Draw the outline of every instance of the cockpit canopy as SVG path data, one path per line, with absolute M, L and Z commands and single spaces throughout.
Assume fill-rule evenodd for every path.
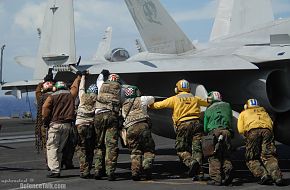
M 128 52 L 128 51 L 123 48 L 116 48 L 114 49 L 110 52 L 105 55 L 105 59 L 111 62 L 114 62 L 123 61 L 127 60 L 130 56 Z

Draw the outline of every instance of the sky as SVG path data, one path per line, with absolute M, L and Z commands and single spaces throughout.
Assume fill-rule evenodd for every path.
M 88 60 L 92 58 L 104 33 L 104 30 L 109 26 L 113 26 L 112 49 L 116 47 L 122 47 L 128 50 L 131 55 L 137 53 L 135 45 L 134 39 L 141 38 L 125 4 L 124 0 L 74 0 L 74 10 L 76 38 L 76 56 L 82 56 L 82 60 Z M 9 82 L 27 79 L 32 79 L 32 70 L 16 64 L 14 57 L 19 56 L 35 56 L 37 52 L 39 40 L 37 30 L 37 28 L 41 28 L 47 0 L 0 0 L 0 47 L 5 44 L 6 45 L 3 55 L 3 80 Z M 207 42 L 209 37 L 217 7 L 218 0 L 160 0 L 161 2 L 184 32 L 192 41 L 197 40 L 200 42 Z M 274 14 L 276 19 L 290 17 L 290 0 L 272 0 Z M 1 91 L 0 95 L 4 95 Z

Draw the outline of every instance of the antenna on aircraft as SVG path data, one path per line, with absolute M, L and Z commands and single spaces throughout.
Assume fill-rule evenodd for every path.
M 3 46 L 2 44 L 1 51 L 0 68 L 0 83 L 2 84 L 5 82 L 2 80 L 2 76 L 3 70 L 2 71 L 3 66 L 2 63 L 3 65 L 3 52 L 6 46 L 5 43 Z
M 39 28 L 37 28 L 38 36 L 39 40 L 41 37 L 41 29 Z
M 136 47 L 139 53 L 146 51 L 145 50 L 141 43 L 139 39 L 136 39 L 135 42 Z

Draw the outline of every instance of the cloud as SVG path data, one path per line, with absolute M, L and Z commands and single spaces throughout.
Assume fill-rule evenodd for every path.
M 199 20 L 210 19 L 214 18 L 218 3 L 218 1 L 216 0 L 212 1 L 210 1 L 204 6 L 200 8 L 188 11 L 184 11 L 172 14 L 172 17 L 178 22 L 183 22 L 193 20 Z
M 36 29 L 37 28 L 41 28 L 43 20 L 44 15 L 43 14 L 45 10 L 46 4 L 46 2 L 43 2 L 39 4 L 35 4 L 30 2 L 31 3 L 26 3 L 21 10 L 17 13 L 16 14 L 14 18 L 14 24 L 22 29 L 27 32 L 31 32 L 31 31 Z
M 131 18 L 128 11 L 125 7 L 125 3 L 120 3 L 120 1 L 114 0 L 109 1 L 99 0 L 85 0 L 87 1 L 80 0 L 76 0 L 74 4 L 75 8 L 75 22 L 77 27 L 75 28 L 83 28 L 91 30 L 96 28 L 97 27 L 102 27 L 103 29 L 107 27 L 108 26 L 115 26 L 126 25 L 129 21 Z

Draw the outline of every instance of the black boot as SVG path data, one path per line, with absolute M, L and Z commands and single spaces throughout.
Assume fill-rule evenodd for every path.
M 226 178 L 222 180 L 222 184 L 226 186 L 230 186 L 231 185 L 233 180 L 233 176 L 232 175 L 228 175 L 225 177 Z
M 87 179 L 91 178 L 90 177 L 90 173 L 84 174 L 85 173 L 81 173 L 80 176 L 80 178 Z
M 207 182 L 207 185 L 220 186 L 221 186 L 221 182 L 215 181 L 216 180 L 211 180 Z
M 275 181 L 276 186 L 285 186 L 286 185 L 283 179 L 281 178 L 280 178 L 276 180 Z
M 263 185 L 271 185 L 272 183 L 272 178 L 268 175 L 263 175 L 265 176 L 261 177 L 261 179 L 258 183 L 258 184 Z
M 95 180 L 102 180 L 102 176 L 103 177 L 105 176 L 98 172 L 95 172 L 94 177 Z
M 145 169 L 144 171 L 145 179 L 148 180 L 152 180 L 152 169 Z
M 140 181 L 141 179 L 140 175 L 136 174 L 137 175 L 132 175 L 132 180 L 135 181 Z
M 116 178 L 113 172 L 112 174 L 108 175 L 108 181 L 115 181 L 116 179 Z
M 60 173 L 51 173 L 46 176 L 49 178 L 59 178 L 60 177 Z
M 197 161 L 193 161 L 193 162 L 189 169 L 188 174 L 190 177 L 196 176 L 198 172 L 199 168 L 199 163 Z

